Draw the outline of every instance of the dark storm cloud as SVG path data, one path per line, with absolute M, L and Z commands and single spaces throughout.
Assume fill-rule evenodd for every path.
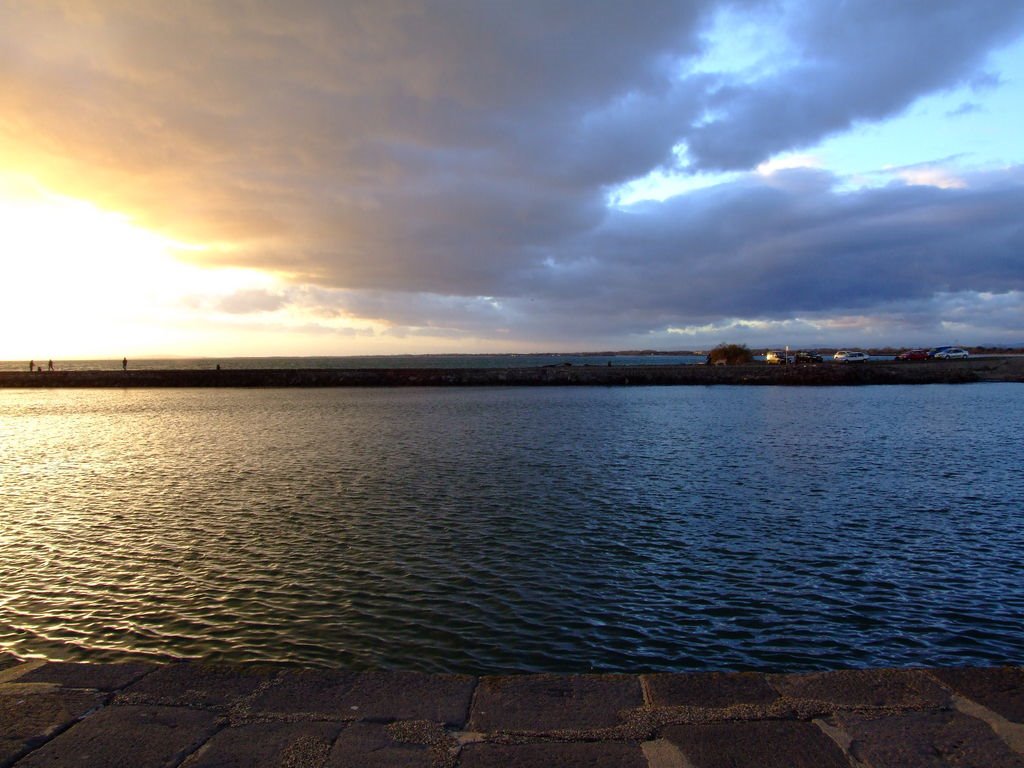
M 933 301 L 934 297 L 989 293 L 998 295 L 1024 291 L 1024 224 L 1020 219 L 1024 198 L 1021 168 L 1003 173 L 971 177 L 968 187 L 944 189 L 895 182 L 886 187 L 847 192 L 835 190 L 836 178 L 822 171 L 791 170 L 765 177 L 755 174 L 660 204 L 648 203 L 614 213 L 601 227 L 561 246 L 558 259 L 526 269 L 510 281 L 519 286 L 519 295 L 510 299 L 406 296 L 360 292 L 335 298 L 357 315 L 389 318 L 405 326 L 451 328 L 486 336 L 505 328 L 522 337 L 543 335 L 593 340 L 642 334 L 674 326 L 720 322 L 742 317 L 781 321 L 795 317 L 822 319 L 833 313 L 853 315 L 879 313 L 909 326 L 932 327 L 955 300 Z
M 733 317 L 786 317 L 795 312 L 866 311 L 876 302 L 915 300 L 950 290 L 998 291 L 1020 288 L 1019 180 L 1014 170 L 962 190 L 905 186 L 840 194 L 829 174 L 805 171 L 756 176 L 622 211 L 606 205 L 615 186 L 686 159 L 690 169 L 750 169 L 777 152 L 803 147 L 856 124 L 899 113 L 922 95 L 955 86 L 998 87 L 998 77 L 983 70 L 988 52 L 1022 32 L 1024 5 L 1003 0 L 816 3 L 682 1 L 645 3 L 533 2 L 229 2 L 204 4 L 84 2 L 69 5 L 25 4 L 0 10 L 0 142 L 17 149 L 36 174 L 177 237 L 228 246 L 196 255 L 202 261 L 270 269 L 314 293 L 233 295 L 219 307 L 232 313 L 270 311 L 286 303 L 418 329 L 486 335 L 513 331 L 523 338 L 593 338 Z M 789 39 L 788 64 L 763 73 L 719 73 L 691 66 L 707 51 L 707 31 L 721 8 L 779 18 Z
M 592 281 L 630 291 L 630 302 L 613 302 L 614 306 L 647 307 L 651 320 L 662 315 L 696 323 L 707 317 L 781 318 L 831 309 L 866 310 L 879 301 L 923 298 L 939 292 L 1024 290 L 1024 223 L 1020 219 L 1024 198 L 1019 169 L 992 178 L 974 177 L 968 187 L 945 189 L 896 183 L 882 188 L 848 192 L 834 191 L 835 178 L 825 172 L 805 170 L 782 171 L 766 178 L 756 175 L 659 204 L 617 213 L 580 250 L 592 253 Z

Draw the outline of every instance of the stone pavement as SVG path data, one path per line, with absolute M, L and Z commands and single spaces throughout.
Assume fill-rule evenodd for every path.
M 751 673 L 467 676 L 401 672 L 348 672 L 261 665 L 27 662 L 0 654 L 0 766 L 164 767 L 196 768 L 258 766 L 317 768 L 546 768 L 550 766 L 636 768 L 924 768 L 937 767 L 1024 768 L 1024 668 L 873 670 L 781 675 Z

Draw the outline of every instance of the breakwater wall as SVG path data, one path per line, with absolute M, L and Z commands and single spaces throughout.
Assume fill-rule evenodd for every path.
M 150 388 L 173 387 L 395 387 L 407 386 L 548 386 L 573 385 L 622 386 L 649 385 L 762 385 L 817 386 L 891 384 L 968 383 L 983 381 L 1024 381 L 1024 357 L 990 357 L 960 361 L 896 362 L 872 362 L 856 364 L 827 363 L 796 366 L 772 366 L 758 363 L 736 366 L 681 365 L 601 366 L 554 366 L 517 368 L 327 369 L 261 369 L 117 370 L 24 372 L 10 371 L 0 372 L 0 388 Z

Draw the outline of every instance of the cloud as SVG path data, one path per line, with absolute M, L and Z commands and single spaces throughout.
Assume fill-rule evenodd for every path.
M 936 319 L 948 304 L 931 302 L 934 296 L 957 294 L 974 303 L 978 324 L 993 316 L 993 305 L 975 297 L 1024 291 L 1024 274 L 1018 257 L 1024 247 L 1024 230 L 1017 213 L 1024 202 L 1020 171 L 970 176 L 966 187 L 939 188 L 894 182 L 885 187 L 842 192 L 837 178 L 825 171 L 793 168 L 765 176 L 754 174 L 662 203 L 637 205 L 613 213 L 599 228 L 562 245 L 559 260 L 529 267 L 516 277 L 522 295 L 495 301 L 466 301 L 446 317 L 446 325 L 484 336 L 502 326 L 521 338 L 550 336 L 556 332 L 566 339 L 629 339 L 682 327 L 704 328 L 701 339 L 714 327 L 753 328 L 752 321 L 779 328 L 796 318 L 811 319 L 821 335 L 840 328 L 830 317 L 856 318 L 845 330 L 887 327 L 891 343 L 898 343 L 898 316 L 913 331 L 917 307 L 929 308 L 928 325 L 942 331 Z M 409 313 L 421 300 L 390 316 L 386 299 L 376 314 L 410 322 Z M 422 309 L 423 317 L 434 316 L 435 307 Z
M 942 188 L 962 188 L 967 185 L 962 179 L 954 175 L 947 169 L 939 167 L 922 167 L 924 168 L 909 169 L 899 172 L 899 176 L 909 184 L 931 186 Z
M 1024 285 L 1024 274 L 1019 259 L 1024 240 L 1024 228 L 1015 212 L 1024 202 L 1024 185 L 999 174 L 971 176 L 967 188 L 940 188 L 899 184 L 848 192 L 836 191 L 838 179 L 824 171 L 802 169 L 778 172 L 768 177 L 748 173 L 741 180 L 661 203 L 617 213 L 577 248 L 592 255 L 592 282 L 636 290 L 626 305 L 691 319 L 733 317 L 782 317 L 799 312 L 859 308 L 890 298 L 916 298 L 951 290 L 993 291 L 1020 290 Z
M 217 310 L 231 314 L 248 314 L 274 311 L 285 305 L 285 298 L 280 295 L 259 289 L 237 291 L 228 296 L 222 298 L 217 304 Z
M 969 115 L 981 112 L 984 112 L 984 108 L 979 104 L 971 102 L 963 102 L 956 108 L 945 113 L 947 117 L 955 117 Z
M 980 87 L 993 85 L 992 75 L 978 73 L 989 50 L 1020 36 L 1024 5 L 993 0 L 974 2 L 916 2 L 892 4 L 883 1 L 834 4 L 810 3 L 797 5 L 789 29 L 791 41 L 800 54 L 795 64 L 759 81 L 735 83 L 726 78 L 709 95 L 709 107 L 717 117 L 686 133 L 692 167 L 703 170 L 745 170 L 777 153 L 805 147 L 863 121 L 877 120 L 898 114 L 921 95 L 967 83 Z
M 70 195 L 96 200 L 176 239 L 219 247 L 191 255 L 204 263 L 264 269 L 292 285 L 286 292 L 248 291 L 221 299 L 216 309 L 240 315 L 296 307 L 315 316 L 361 318 L 388 325 L 393 333 L 514 337 L 576 343 L 750 318 L 779 323 L 800 313 L 865 312 L 885 301 L 924 300 L 940 292 L 1021 290 L 1020 173 L 1017 167 L 965 180 L 936 167 L 880 189 L 841 193 L 827 170 L 760 165 L 857 125 L 898 114 L 924 95 L 964 85 L 980 90 L 1000 88 L 1000 78 L 985 70 L 987 54 L 1024 30 L 1024 5 L 996 0 L 969 2 L 653 2 L 644 4 L 523 1 L 518 3 L 334 2 L 181 4 L 86 2 L 71 4 L 38 2 L 4 7 L 0 20 L 0 162 L 25 168 Z M 772 20 L 786 52 L 737 73 L 694 64 L 709 51 L 709 31 L 733 17 Z M 690 172 L 730 170 L 736 178 L 658 202 L 611 208 L 607 200 L 619 186 L 657 170 Z

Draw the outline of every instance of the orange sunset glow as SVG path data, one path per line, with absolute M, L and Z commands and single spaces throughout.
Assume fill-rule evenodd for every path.
M 6 180 L 0 188 L 0 224 L 7 246 L 20 255 L 5 265 L 5 279 L 19 290 L 9 293 L 0 307 L 0 320 L 6 328 L 18 328 L 6 341 L 13 356 L 31 356 L 54 349 L 84 356 L 104 353 L 114 339 L 128 352 L 174 347 L 191 341 L 187 331 L 175 329 L 175 321 L 182 311 L 181 302 L 198 288 L 210 295 L 273 285 L 273 276 L 253 270 L 230 268 L 206 268 L 182 259 L 182 255 L 202 254 L 206 247 L 176 242 L 133 224 L 128 217 L 98 208 L 89 202 L 57 196 L 23 180 Z

